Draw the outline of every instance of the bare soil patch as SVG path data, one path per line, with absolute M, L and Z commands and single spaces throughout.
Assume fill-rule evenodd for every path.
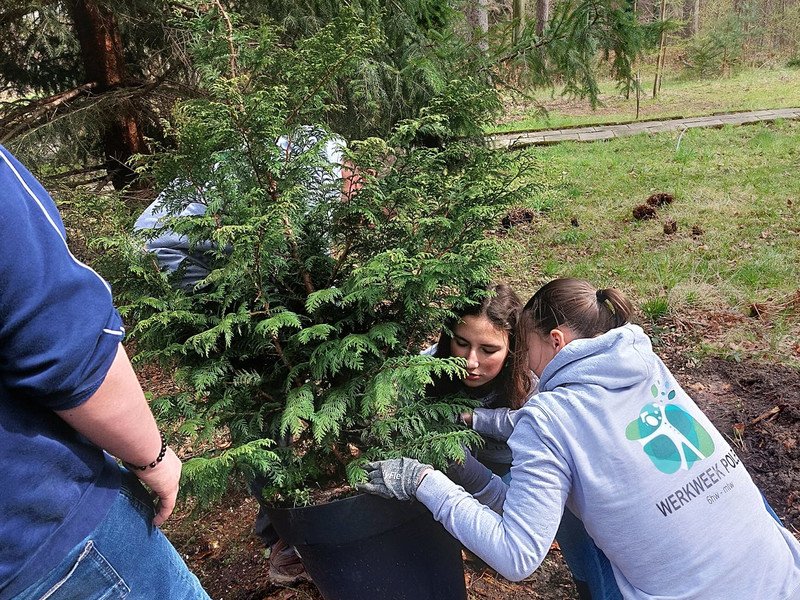
M 690 352 L 701 338 L 707 341 L 723 333 L 730 315 L 710 313 L 694 315 L 688 320 L 663 322 L 651 331 L 657 350 L 682 385 L 731 443 L 772 506 L 790 530 L 800 538 L 800 371 L 777 362 L 731 361 L 711 357 L 696 364 Z M 241 488 L 217 506 L 199 515 L 183 512 L 169 521 L 165 530 L 215 600 L 322 600 L 312 584 L 306 583 L 290 589 L 273 585 L 268 578 L 266 552 L 259 539 L 251 534 L 258 504 Z M 470 600 L 567 600 L 577 597 L 571 578 L 556 545 L 532 578 L 520 583 L 510 583 L 476 560 L 466 560 L 466 576 Z
M 689 372 L 684 384 L 687 391 L 727 438 L 774 509 L 791 531 L 800 535 L 800 372 L 782 365 L 744 362 L 736 363 L 713 357 Z

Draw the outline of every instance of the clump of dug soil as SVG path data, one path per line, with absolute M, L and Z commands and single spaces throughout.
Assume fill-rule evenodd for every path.
M 646 201 L 647 204 L 654 207 L 662 207 L 672 203 L 674 200 L 674 195 L 664 192 L 657 192 L 648 197 Z
M 645 203 L 637 206 L 633 210 L 633 217 L 637 220 L 647 220 L 656 218 L 657 214 L 657 209 L 670 204 L 674 201 L 674 195 L 664 192 L 656 192 L 648 197 Z M 676 228 L 669 232 L 666 223 L 663 232 L 667 234 L 676 232 Z M 672 223 L 674 226 L 674 221 L 670 220 Z
M 664 222 L 663 229 L 664 233 L 668 235 L 676 233 L 677 229 L 677 222 L 673 219 L 668 219 Z
M 786 527 L 797 535 L 800 530 L 800 371 L 778 364 L 768 364 L 745 361 L 738 363 L 712 357 L 687 373 L 681 384 L 723 435 L 729 439 L 734 449 L 773 508 L 782 519 Z
M 514 208 L 502 219 L 501 224 L 504 229 L 508 230 L 515 226 L 532 222 L 534 218 L 534 213 L 531 209 L 525 208 Z
M 645 220 L 654 219 L 657 213 L 656 209 L 652 206 L 647 204 L 637 205 L 633 210 L 633 217 L 637 220 Z

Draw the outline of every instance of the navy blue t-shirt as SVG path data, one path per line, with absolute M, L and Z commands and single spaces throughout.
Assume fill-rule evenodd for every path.
M 40 184 L 7 150 L 0 145 L 0 466 L 0 600 L 9 599 L 45 575 L 100 523 L 118 494 L 121 474 L 114 460 L 71 428 L 53 412 L 81 405 L 98 389 L 112 363 L 124 333 L 119 316 L 112 303 L 110 287 L 99 275 L 75 258 L 67 248 L 65 231 L 55 204 Z

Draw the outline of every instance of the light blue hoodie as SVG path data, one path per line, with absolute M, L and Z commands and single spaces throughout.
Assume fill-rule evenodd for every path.
M 436 471 L 426 476 L 417 491 L 417 497 L 454 536 L 509 580 L 520 580 L 531 574 L 546 556 L 566 505 L 584 522 L 586 529 L 611 562 L 621 592 L 626 599 L 793 600 L 800 598 L 800 543 L 768 514 L 760 493 L 729 444 L 681 388 L 653 350 L 649 339 L 638 326 L 627 325 L 595 338 L 574 340 L 556 355 L 542 373 L 539 393 L 514 415 L 516 423 L 509 442 L 513 455 L 512 482 L 509 488 L 496 477 L 474 498 Z

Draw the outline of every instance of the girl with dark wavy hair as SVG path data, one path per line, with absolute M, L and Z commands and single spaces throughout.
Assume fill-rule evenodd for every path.
M 481 401 L 481 407 L 470 413 L 462 415 L 463 421 L 483 436 L 485 444 L 474 450 L 479 461 L 501 477 L 510 471 L 511 453 L 506 442 L 511 426 L 509 418 L 510 410 L 519 408 L 533 391 L 531 370 L 514 368 L 517 347 L 515 332 L 522 304 L 516 293 L 507 285 L 499 284 L 488 287 L 489 294 L 480 303 L 460 312 L 443 329 L 437 343 L 425 352 L 438 357 L 460 357 L 466 361 L 467 376 L 462 379 L 442 378 L 434 384 L 428 395 L 439 397 L 460 393 Z

